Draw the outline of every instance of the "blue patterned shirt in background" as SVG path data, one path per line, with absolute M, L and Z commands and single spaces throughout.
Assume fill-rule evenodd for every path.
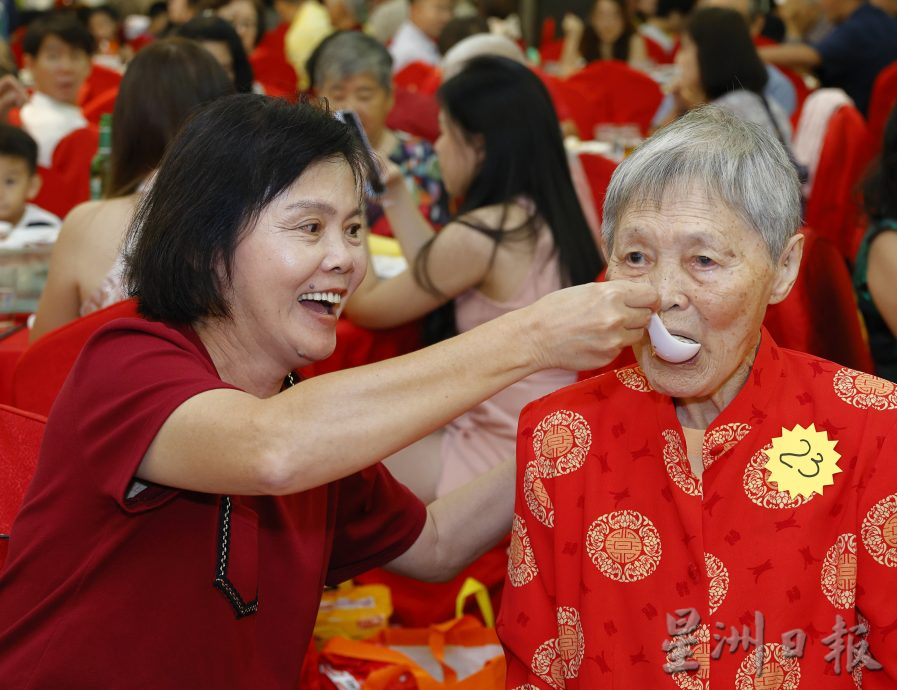
M 389 157 L 401 170 L 416 202 L 424 217 L 438 230 L 450 220 L 448 195 L 442 183 L 437 157 L 433 147 L 429 142 L 403 132 L 395 131 L 398 142 Z M 373 233 L 388 236 L 394 236 L 392 230 L 380 204 L 375 201 L 368 201 L 366 212 L 368 225 Z

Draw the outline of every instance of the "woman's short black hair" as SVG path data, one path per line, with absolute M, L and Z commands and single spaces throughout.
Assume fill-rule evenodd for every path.
M 284 100 L 251 94 L 239 94 L 217 99 L 193 116 L 168 148 L 152 187 L 139 206 L 128 234 L 125 279 L 129 294 L 137 297 L 140 312 L 146 317 L 174 324 L 193 324 L 207 317 L 229 318 L 230 310 L 226 295 L 233 272 L 234 253 L 243 235 L 254 225 L 264 208 L 296 181 L 315 162 L 345 159 L 353 169 L 360 202 L 366 152 L 351 130 L 319 105 L 309 103 L 291 104 Z
M 885 129 L 879 158 L 865 181 L 863 189 L 864 203 L 867 214 L 873 220 L 881 220 L 887 218 L 897 218 L 897 104 L 890 113 Z
M 29 24 L 24 37 L 22 45 L 24 53 L 33 57 L 37 56 L 45 39 L 49 36 L 55 36 L 74 49 L 80 49 L 89 56 L 95 52 L 95 40 L 83 23 L 79 21 L 73 13 L 67 12 L 53 11 L 37 18 Z
M 732 91 L 745 90 L 762 95 L 768 80 L 768 75 L 765 65 L 759 56 L 751 38 L 749 28 L 743 16 L 735 10 L 718 7 L 709 7 L 698 10 L 690 16 L 686 26 L 686 33 L 696 44 L 703 90 L 710 101 Z
M 206 41 L 222 42 L 226 44 L 231 56 L 235 88 L 238 93 L 252 93 L 254 77 L 252 69 L 241 40 L 232 25 L 222 18 L 214 15 L 195 17 L 177 28 L 176 35 L 201 42 Z

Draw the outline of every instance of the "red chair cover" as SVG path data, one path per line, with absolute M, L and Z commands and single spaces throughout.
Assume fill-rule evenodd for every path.
M 790 120 L 793 128 L 797 126 L 803 105 L 810 91 L 801 75 L 787 67 L 776 65 L 776 67 L 794 86 L 796 98 L 796 106 L 794 111 L 791 116 Z
M 654 116 L 663 98 L 661 88 L 652 78 L 620 61 L 606 60 L 593 62 L 567 79 L 566 83 L 576 91 L 580 100 L 579 112 L 574 114 L 582 136 L 590 138 L 597 124 L 607 122 L 620 124 L 633 123 L 638 125 L 643 134 L 647 134 Z
M 20 358 L 13 374 L 13 402 L 17 407 L 47 416 L 54 401 L 84 345 L 91 335 L 104 324 L 116 318 L 133 317 L 137 315 L 136 300 L 125 300 L 77 319 L 46 334 L 30 345 Z
M 897 104 L 897 61 L 880 72 L 874 83 L 868 113 L 868 124 L 871 149 L 873 153 L 879 153 L 881 146 L 888 117 Z
M 438 67 L 427 63 L 416 61 L 407 65 L 393 75 L 394 88 L 417 93 L 435 94 L 441 82 L 441 73 Z
M 114 87 L 98 95 L 82 106 L 82 112 L 84 116 L 89 122 L 95 126 L 99 127 L 99 122 L 103 114 L 110 114 L 113 112 L 115 103 L 118 93 L 118 87 Z
M 82 106 L 111 89 L 117 89 L 122 79 L 122 74 L 114 69 L 95 63 L 94 63 L 87 78 L 79 91 L 78 104 Z
M 559 122 L 572 119 L 572 115 L 570 109 L 567 104 L 568 97 L 564 89 L 571 91 L 562 80 L 555 76 L 550 75 L 543 70 L 535 66 L 531 66 L 531 70 L 540 79 L 547 90 L 554 106 Z
M 26 490 L 36 467 L 42 437 L 46 420 L 44 417 L 4 405 L 0 405 L 0 536 L 0 557 L 0 571 L 7 556 L 10 528 L 20 507 Z
M 821 150 L 816 174 L 805 211 L 805 224 L 834 244 L 851 265 L 861 240 L 855 231 L 860 225 L 861 208 L 858 188 L 871 158 L 868 131 L 863 117 L 855 107 L 846 105 L 838 109 L 830 119 Z
M 874 373 L 870 350 L 865 338 L 853 288 L 851 274 L 840 251 L 826 238 L 812 229 L 803 228 L 806 239 L 800 273 L 792 291 L 784 301 L 767 309 L 764 325 L 779 346 L 815 355 L 860 371 Z
M 440 131 L 438 120 L 439 106 L 434 96 L 419 91 L 415 92 L 409 91 L 403 88 L 394 88 L 394 105 L 387 117 L 386 123 L 389 128 L 394 130 L 403 131 L 433 142 L 439 137 Z
M 292 101 L 296 100 L 298 85 L 297 76 L 294 69 L 286 57 L 284 46 L 285 35 L 290 24 L 284 23 L 266 33 L 262 40 L 249 57 L 255 78 L 264 88 L 268 95 L 285 97 Z
M 580 154 L 579 158 L 588 179 L 594 201 L 599 222 L 603 219 L 603 203 L 611 177 L 617 166 L 616 162 L 603 156 L 594 154 Z

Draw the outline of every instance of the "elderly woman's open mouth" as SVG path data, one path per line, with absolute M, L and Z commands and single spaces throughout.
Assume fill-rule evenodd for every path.
M 311 311 L 321 314 L 333 315 L 341 303 L 342 295 L 336 292 L 307 292 L 300 295 L 297 300 L 300 304 Z
M 648 331 L 655 354 L 662 359 L 671 363 L 683 363 L 694 357 L 701 348 L 701 344 L 685 336 L 671 334 L 667 329 L 657 314 L 653 314 L 649 322 Z

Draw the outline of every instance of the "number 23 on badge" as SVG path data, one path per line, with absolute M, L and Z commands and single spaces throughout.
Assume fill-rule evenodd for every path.
M 834 475 L 843 471 L 837 464 L 841 456 L 835 449 L 836 441 L 831 441 L 825 431 L 817 431 L 812 422 L 806 429 L 798 424 L 792 430 L 782 429 L 782 435 L 772 439 L 772 448 L 764 453 L 769 457 L 765 467 L 770 472 L 769 481 L 775 483 L 779 490 L 787 492 L 794 500 L 799 494 L 808 500 L 814 493 L 822 494 L 825 487 L 834 484 Z

